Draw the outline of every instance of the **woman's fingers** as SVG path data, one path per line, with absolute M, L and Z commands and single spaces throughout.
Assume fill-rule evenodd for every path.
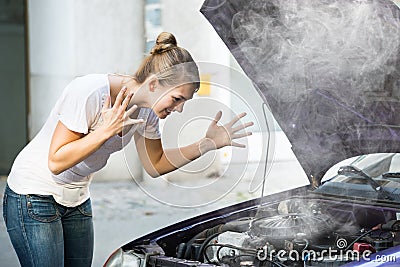
M 231 120 L 227 125 L 229 127 L 231 127 L 237 122 L 245 116 L 248 114 L 244 112 L 240 114 Z
M 110 109 L 111 101 L 111 97 L 107 96 L 102 108 L 103 126 L 111 130 L 115 134 L 117 134 L 124 130 L 124 126 L 143 123 L 145 121 L 142 119 L 133 119 L 129 117 L 138 109 L 137 105 L 132 105 L 134 106 L 128 108 L 131 102 L 133 96 L 133 92 L 130 92 L 125 96 L 127 89 L 126 87 L 123 87 L 118 94 L 112 107 Z
M 125 121 L 124 125 L 131 125 L 143 123 L 145 121 L 142 119 L 129 119 Z
M 134 105 L 126 111 L 125 116 L 128 117 L 129 117 L 137 110 L 138 106 L 136 105 Z
M 128 94 L 123 101 L 120 107 L 119 106 L 119 110 L 121 114 L 125 113 L 126 110 L 130 102 L 133 95 L 133 92 L 132 92 Z
M 245 148 L 246 146 L 243 144 L 238 143 L 234 142 L 231 142 L 231 145 L 235 147 Z
M 123 97 L 127 89 L 125 86 L 123 87 L 122 88 L 118 94 L 116 98 L 116 100 L 113 106 L 114 107 L 119 108 L 121 106 L 123 99 Z
M 231 140 L 246 137 L 252 135 L 252 132 L 248 132 L 238 133 L 237 132 L 252 126 L 255 124 L 253 122 L 249 122 L 242 124 L 239 125 L 235 127 L 232 126 L 235 124 L 241 119 L 245 116 L 248 115 L 244 112 L 243 112 L 230 121 L 227 125 L 228 127 L 232 127 L 230 132 L 231 132 L 230 136 Z M 232 142 L 233 147 L 234 146 L 241 147 L 246 147 L 243 145 L 238 143 Z
M 246 133 L 233 134 L 231 138 L 232 139 L 236 139 L 249 136 L 252 135 L 252 132 L 244 132 Z
M 214 119 L 213 123 L 216 124 L 218 123 L 222 116 L 222 111 L 218 111 Z
M 103 105 L 102 110 L 104 111 L 108 109 L 109 109 L 111 100 L 110 101 L 110 97 L 108 94 L 105 99 L 105 101 Z
M 236 132 L 244 129 L 254 125 L 254 123 L 252 122 L 247 122 L 247 123 L 239 125 L 239 126 L 232 128 L 232 132 Z
M 134 119 L 128 118 L 137 110 L 138 106 L 136 105 L 134 105 L 126 111 L 124 116 L 125 116 L 126 119 L 124 124 L 126 125 L 130 125 L 135 124 L 142 123 L 145 121 L 142 119 Z

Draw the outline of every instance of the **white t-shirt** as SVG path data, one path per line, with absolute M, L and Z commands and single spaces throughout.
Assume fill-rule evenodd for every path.
M 68 207 L 74 207 L 89 199 L 89 191 L 88 187 L 92 179 L 94 173 L 105 166 L 110 154 L 120 150 L 130 142 L 135 131 L 149 139 L 160 139 L 159 119 L 150 108 L 141 108 L 138 117 L 145 120 L 144 124 L 135 125 L 121 137 L 116 135 L 107 140 L 100 148 L 84 160 L 72 167 L 57 175 L 53 175 L 48 168 L 48 155 L 51 139 L 56 126 L 59 120 L 70 130 L 85 134 L 94 130 L 102 124 L 101 112 L 106 96 L 110 94 L 110 87 L 107 74 L 90 74 L 73 80 L 64 90 L 51 112 L 44 126 L 28 145 L 19 153 L 14 162 L 7 181 L 10 188 L 18 194 L 29 194 L 52 195 L 58 203 Z

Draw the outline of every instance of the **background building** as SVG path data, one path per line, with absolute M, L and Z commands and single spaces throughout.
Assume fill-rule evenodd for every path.
M 186 1 L 182 0 L 94 0 L 90 1 L 76 0 L 25 0 L 12 1 L 0 0 L 2 18 L 0 30 L 2 61 L 1 98 L 2 112 L 0 118 L 3 126 L 1 132 L 0 173 L 6 176 L 16 155 L 25 144 L 34 137 L 44 123 L 52 107 L 66 85 L 76 77 L 91 73 L 117 73 L 130 74 L 134 72 L 144 56 L 154 44 L 154 41 L 160 31 L 168 31 L 174 33 L 178 40 L 178 44 L 191 52 L 196 61 L 207 62 L 224 66 L 223 71 L 208 69 L 203 71 L 202 78 L 211 83 L 228 85 L 240 83 L 244 93 L 252 86 L 248 80 L 235 81 L 237 74 L 232 76 L 227 69 L 231 68 L 240 71 L 228 50 L 207 21 L 199 12 L 203 0 Z M 126 150 L 113 154 L 106 168 L 96 174 L 96 180 L 111 180 L 132 179 L 143 180 L 144 174 L 132 142 Z M 235 113 L 248 110 L 245 104 L 260 101 L 257 96 L 252 100 L 253 94 L 247 95 L 245 100 L 232 97 L 229 92 L 211 84 L 206 92 L 195 97 L 214 100 Z M 212 160 L 208 159 L 202 164 L 209 166 L 192 176 L 214 176 L 224 172 L 224 164 L 231 163 L 232 149 L 226 149 L 217 153 Z M 181 139 L 188 143 L 204 134 L 209 121 L 197 121 L 196 127 L 186 127 Z M 191 108 L 186 108 L 185 117 L 180 119 L 187 120 L 196 116 L 197 105 L 193 103 Z M 248 150 L 235 154 L 233 160 L 247 162 Z M 179 179 L 188 174 L 176 172 L 166 179 Z M 163 142 L 172 144 L 167 133 L 163 136 Z M 260 138 L 255 135 L 248 142 L 258 143 Z M 253 161 L 259 160 L 260 151 L 253 154 Z M 167 130 L 175 128 L 173 119 L 168 124 Z M 251 111 L 248 120 L 253 118 Z M 230 119 L 227 113 L 225 121 Z M 255 127 L 254 132 L 261 130 Z M 122 164 L 127 160 L 130 164 Z

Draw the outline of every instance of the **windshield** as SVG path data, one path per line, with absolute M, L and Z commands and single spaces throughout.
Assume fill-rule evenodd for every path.
M 400 201 L 400 154 L 396 153 L 377 153 L 375 154 L 368 154 L 350 158 L 340 162 L 332 167 L 324 176 L 322 180 L 322 185 L 316 190 L 317 192 L 358 197 L 364 197 L 383 200 L 398 202 Z

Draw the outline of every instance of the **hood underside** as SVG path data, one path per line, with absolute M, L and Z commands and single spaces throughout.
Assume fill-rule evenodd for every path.
M 269 0 L 206 0 L 202 6 L 201 11 L 218 33 L 244 71 L 254 83 L 258 92 L 269 106 L 275 118 L 291 143 L 293 151 L 312 183 L 319 182 L 326 171 L 336 163 L 348 158 L 362 154 L 392 152 L 400 152 L 400 9 L 390 0 L 291 0 L 287 1 Z

